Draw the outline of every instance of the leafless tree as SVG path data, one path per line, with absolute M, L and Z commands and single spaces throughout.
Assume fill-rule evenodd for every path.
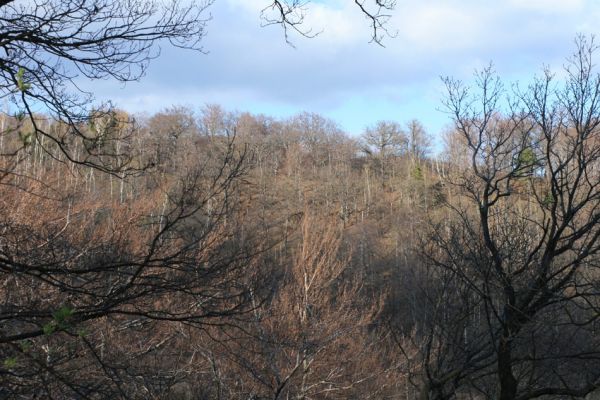
M 415 119 L 414 119 L 407 123 L 407 131 L 409 152 L 413 161 L 419 162 L 427 157 L 431 150 L 431 138 L 420 121 Z
M 56 150 L 73 162 L 92 166 L 108 172 L 139 168 L 124 157 L 117 165 L 106 165 L 95 154 L 95 148 L 87 146 L 87 151 L 76 154 L 74 147 L 83 140 L 92 141 L 102 139 L 83 129 L 91 115 L 89 106 L 92 95 L 81 90 L 76 80 L 80 77 L 96 80 L 108 78 L 123 82 L 136 80 L 142 76 L 150 60 L 159 55 L 158 43 L 167 42 L 175 46 L 200 50 L 200 40 L 204 36 L 206 20 L 204 13 L 211 1 L 191 2 L 171 1 L 167 2 L 147 1 L 74 1 L 35 0 L 30 2 L 0 1 L 0 45 L 3 55 L 0 65 L 0 98 L 9 100 L 11 113 L 27 119 L 30 124 L 28 135 L 39 142 L 46 137 L 45 149 L 55 157 L 59 157 Z M 60 136 L 47 129 L 48 125 L 34 113 L 40 110 L 50 118 L 64 122 L 68 127 L 68 134 Z
M 564 82 L 556 82 L 552 74 L 546 72 L 525 90 L 516 89 L 508 94 L 490 67 L 477 75 L 476 93 L 455 80 L 445 79 L 448 90 L 446 105 L 453 117 L 456 131 L 463 137 L 471 164 L 452 178 L 456 195 L 447 218 L 437 224 L 422 254 L 438 277 L 431 282 L 437 320 L 429 321 L 430 331 L 424 349 L 428 385 L 431 398 L 449 398 L 460 392 L 477 393 L 487 398 L 510 399 L 530 399 L 548 395 L 582 397 L 600 387 L 600 342 L 597 334 L 600 299 L 598 261 L 600 246 L 600 178 L 599 169 L 600 77 L 594 70 L 593 58 L 596 48 L 593 41 L 578 36 L 575 55 L 567 61 Z
M 177 175 L 156 174 L 156 187 L 135 202 L 107 204 L 76 192 L 70 202 L 26 194 L 1 184 L 3 200 L 0 247 L 0 278 L 3 301 L 0 307 L 0 345 L 2 396 L 10 398 L 29 397 L 137 398 L 158 396 L 172 383 L 186 376 L 182 363 L 192 355 L 181 344 L 187 329 L 241 323 L 243 316 L 259 304 L 261 296 L 256 285 L 260 269 L 253 263 L 261 247 L 248 232 L 241 232 L 242 216 L 238 214 L 239 186 L 246 170 L 246 153 L 223 138 L 196 148 L 196 165 L 180 165 Z M 64 206 L 64 215 L 56 215 L 56 206 Z
M 314 32 L 309 28 L 304 28 L 305 19 L 311 0 L 274 0 L 262 10 L 261 16 L 265 25 L 280 25 L 283 29 L 286 40 L 290 44 L 289 33 L 290 30 L 295 32 L 305 37 L 316 37 L 320 32 Z M 371 42 L 383 46 L 383 39 L 387 36 L 394 36 L 394 33 L 389 31 L 387 25 L 391 17 L 396 5 L 396 0 L 353 0 L 353 2 L 368 22 L 371 30 Z
M 381 177 L 385 177 L 390 157 L 406 154 L 409 142 L 406 134 L 398 123 L 390 121 L 379 121 L 375 126 L 367 128 L 362 138 L 363 142 L 363 151 L 369 155 L 374 155 L 379 164 L 379 168 Z

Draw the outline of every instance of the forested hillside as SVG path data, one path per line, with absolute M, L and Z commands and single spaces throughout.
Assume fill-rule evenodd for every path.
M 437 172 L 448 167 L 427 158 L 427 138 L 417 122 L 405 128 L 385 122 L 368 131 L 363 141 L 348 137 L 330 120 L 307 112 L 282 122 L 263 116 L 227 113 L 217 106 L 206 106 L 198 114 L 184 108 L 173 108 L 140 120 L 121 111 L 99 113 L 81 130 L 90 139 L 66 144 L 79 160 L 86 152 L 89 162 L 126 162 L 125 172 L 103 173 L 94 166 L 72 164 L 44 137 L 27 137 L 28 123 L 13 118 L 2 121 L 12 133 L 3 137 L 2 152 L 18 154 L 18 162 L 4 178 L 2 189 L 4 271 L 11 271 L 4 280 L 3 351 L 7 395 L 45 393 L 49 396 L 164 396 L 174 388 L 210 398 L 285 397 L 293 395 L 338 397 L 387 396 L 416 390 L 407 382 L 408 366 L 397 351 L 389 328 L 400 323 L 413 329 L 414 312 L 405 303 L 406 277 L 414 275 L 414 250 L 426 213 L 440 213 L 445 193 Z M 52 132 L 69 131 L 67 127 L 39 115 L 36 122 Z M 397 316 L 399 312 L 412 314 L 408 321 Z
M 523 399 L 537 397 L 545 391 L 586 393 L 596 386 L 598 360 L 595 255 L 597 248 L 596 102 L 584 106 L 586 120 L 568 120 L 582 113 L 575 107 L 568 118 L 555 108 L 550 116 L 536 106 L 546 81 L 530 89 L 531 113 L 500 114 L 491 106 L 503 90 L 488 70 L 479 82 L 487 97 L 481 97 L 482 108 L 463 102 L 462 88 L 449 81 L 448 106 L 455 110 L 456 128 L 446 134 L 444 153 L 432 155 L 432 139 L 419 123 L 377 122 L 360 137 L 348 137 L 332 120 L 306 112 L 286 120 L 226 111 L 214 104 L 196 111 L 178 106 L 150 116 L 135 116 L 119 110 L 97 110 L 73 137 L 70 126 L 42 115 L 3 118 L 2 154 L 6 154 L 2 182 L 2 395 L 11 398 L 45 397 L 88 398 L 447 398 L 460 395 L 497 397 L 497 380 L 504 374 L 499 345 L 512 345 L 508 368 Z M 32 129 L 32 123 L 61 138 L 60 145 Z M 587 91 L 590 82 L 570 81 Z M 525 302 L 517 307 L 504 302 Z
M 574 52 L 560 71 L 544 70 L 525 84 L 504 84 L 490 65 L 476 73 L 471 83 L 444 77 L 445 94 L 439 102 L 449 116 L 447 132 L 429 134 L 421 121 L 375 121 L 359 135 L 348 135 L 336 122 L 316 113 L 301 112 L 290 119 L 235 111 L 216 105 L 173 106 L 157 113 L 134 113 L 108 103 L 92 105 L 93 94 L 79 89 L 80 78 L 129 82 L 141 78 L 161 42 L 198 51 L 205 27 L 204 11 L 212 2 L 12 1 L 0 1 L 0 96 L 5 104 L 0 116 L 0 399 L 407 399 L 567 399 L 597 396 L 600 383 L 600 78 L 595 65 L 598 50 L 593 37 L 576 36 Z M 286 41 L 290 32 L 311 36 L 303 27 L 305 3 L 276 0 L 262 12 L 264 22 L 282 26 Z M 386 24 L 395 1 L 355 1 L 353 5 L 367 21 L 375 45 L 391 35 Z

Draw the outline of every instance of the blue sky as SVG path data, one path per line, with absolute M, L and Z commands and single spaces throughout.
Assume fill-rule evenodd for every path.
M 333 119 L 350 134 L 360 134 L 365 127 L 383 119 L 405 122 L 413 118 L 421 120 L 430 133 L 436 136 L 449 124 L 449 118 L 440 110 L 444 89 L 439 76 L 450 76 L 467 81 L 471 80 L 474 70 L 493 62 L 496 70 L 504 80 L 525 82 L 545 64 L 558 71 L 573 48 L 576 33 L 593 34 L 599 31 L 600 0 L 399 0 L 388 27 L 396 36 L 384 40 L 385 48 L 369 43 L 370 35 L 368 24 L 351 0 L 322 0 L 312 3 L 307 11 L 306 27 L 323 32 L 313 40 L 291 35 L 295 48 L 286 44 L 281 27 L 261 27 L 260 10 L 269 4 L 269 0 L 217 0 L 209 10 L 212 17 L 203 43 L 207 54 L 164 47 L 161 56 L 152 62 L 148 71 L 141 81 L 124 86 L 106 81 L 96 82 L 90 87 L 99 99 L 112 99 L 118 106 L 133 112 L 153 112 L 175 105 L 185 105 L 197 110 L 205 104 L 219 104 L 228 110 L 246 111 L 284 118 L 302 111 L 316 112 Z

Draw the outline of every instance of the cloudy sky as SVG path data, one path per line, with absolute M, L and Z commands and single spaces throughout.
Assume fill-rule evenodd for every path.
M 103 82 L 94 88 L 98 98 L 111 98 L 118 106 L 134 112 L 154 112 L 173 105 L 185 105 L 197 109 L 208 103 L 221 105 L 228 110 L 249 111 L 283 118 L 302 111 L 316 112 L 331 118 L 350 134 L 360 134 L 366 127 L 381 119 L 403 122 L 413 118 L 419 118 L 433 135 L 437 135 L 448 123 L 448 117 L 440 109 L 444 91 L 440 76 L 449 76 L 469 81 L 475 70 L 493 62 L 496 70 L 505 80 L 525 82 L 545 65 L 559 69 L 573 49 L 574 36 L 578 33 L 593 34 L 600 30 L 600 0 L 399 0 L 388 27 L 396 36 L 384 40 L 385 48 L 369 43 L 370 35 L 368 23 L 351 0 L 321 0 L 313 2 L 307 12 L 306 27 L 321 32 L 314 40 L 291 35 L 295 47 L 286 44 L 281 27 L 261 27 L 260 10 L 269 4 L 269 0 L 217 0 L 209 10 L 212 17 L 203 43 L 207 54 L 164 48 L 161 57 L 152 63 L 146 76 L 139 82 L 125 86 Z

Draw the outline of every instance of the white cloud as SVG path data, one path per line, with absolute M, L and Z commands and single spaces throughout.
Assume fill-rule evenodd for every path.
M 585 0 L 508 0 L 508 4 L 518 10 L 523 10 L 549 13 L 558 12 L 562 13 L 567 12 L 574 12 L 581 11 L 585 4 Z
M 404 8 L 402 15 L 398 15 L 398 21 L 393 22 L 400 26 L 398 39 L 393 42 L 394 46 L 401 46 L 404 42 L 410 47 L 417 48 L 429 52 L 447 52 L 470 47 L 481 38 L 479 34 L 482 28 L 483 17 L 475 13 L 476 9 L 467 9 L 446 4 L 433 4 L 429 2 L 416 7 L 412 9 Z
M 415 110 L 422 105 L 432 106 L 432 82 L 439 82 L 439 75 L 450 75 L 469 80 L 474 68 L 493 60 L 500 74 L 515 77 L 531 76 L 543 64 L 559 65 L 572 50 L 573 38 L 577 32 L 599 33 L 600 0 L 425 0 L 417 1 L 400 0 L 388 28 L 398 36 L 385 39 L 386 49 L 369 43 L 371 33 L 367 21 L 351 0 L 314 1 L 307 12 L 306 27 L 323 33 L 313 40 L 291 35 L 295 49 L 286 44 L 280 26 L 260 27 L 260 11 L 269 4 L 270 0 L 218 0 L 211 10 L 213 16 L 205 42 L 206 55 L 164 48 L 163 55 L 152 64 L 147 77 L 139 84 L 129 85 L 125 92 L 101 85 L 100 96 L 120 98 L 121 102 L 134 108 L 159 109 L 175 103 L 200 104 L 206 102 L 219 103 L 228 108 L 250 108 L 265 107 L 264 112 L 297 109 L 342 115 L 349 98 L 363 98 L 362 105 L 387 103 L 386 112 L 392 113 L 394 109 Z M 363 118 L 382 113 L 365 110 Z M 410 96 L 392 94 L 403 93 L 410 86 Z M 415 106 L 408 105 L 409 100 L 414 101 Z

